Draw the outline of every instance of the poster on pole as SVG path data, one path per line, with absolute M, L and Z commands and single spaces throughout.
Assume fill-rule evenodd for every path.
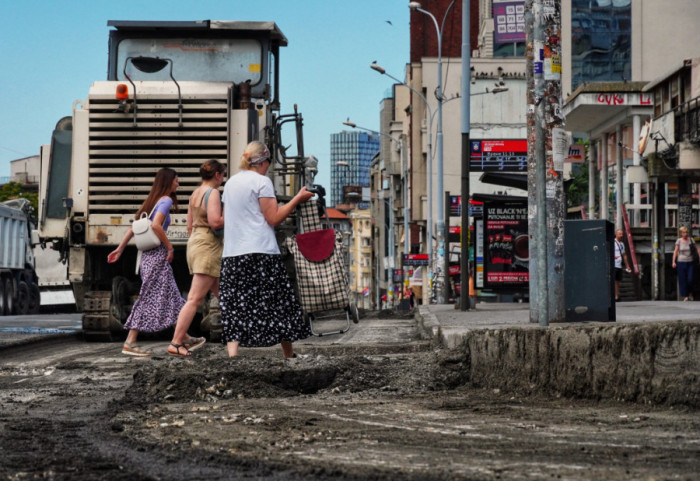
M 483 237 L 484 267 L 484 287 L 493 289 L 521 287 L 527 287 L 529 282 L 529 244 L 527 210 L 527 199 L 520 199 L 484 202 L 484 233 Z

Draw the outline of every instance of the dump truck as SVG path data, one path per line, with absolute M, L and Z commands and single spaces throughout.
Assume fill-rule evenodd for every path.
M 140 279 L 135 273 L 137 250 L 132 244 L 116 264 L 107 264 L 107 254 L 116 247 L 131 226 L 135 214 L 148 193 L 157 170 L 165 166 L 176 169 L 181 183 L 177 193 L 181 211 L 171 214 L 172 220 L 167 234 L 176 249 L 172 265 L 180 291 L 188 290 L 190 282 L 185 253 L 187 240 L 186 201 L 200 182 L 199 167 L 207 159 L 216 159 L 228 166 L 228 177 L 236 173 L 241 154 L 249 141 L 262 140 L 270 147 L 273 161 L 272 175 L 280 202 L 291 197 L 314 173 L 303 150 L 303 120 L 295 105 L 289 114 L 280 114 L 280 48 L 287 45 L 287 39 L 274 22 L 206 21 L 109 21 L 108 65 L 107 80 L 92 83 L 85 99 L 73 101 L 72 114 L 58 121 L 49 144 L 41 147 L 42 170 L 39 198 L 39 232 L 43 243 L 51 241 L 66 262 L 77 308 L 83 313 L 83 332 L 87 340 L 108 339 L 120 332 L 139 290 Z M 213 338 L 219 333 L 214 299 L 203 306 L 202 330 Z M 290 139 L 282 138 L 283 127 Z
M 35 259 L 32 247 L 39 242 L 31 216 L 32 208 L 28 200 L 20 198 L 0 203 L 0 316 L 7 315 L 23 315 L 39 312 L 40 296 L 37 275 L 35 269 Z

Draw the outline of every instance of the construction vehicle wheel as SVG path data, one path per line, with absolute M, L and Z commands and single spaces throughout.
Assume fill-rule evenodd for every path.
M 18 315 L 27 315 L 29 312 L 30 294 L 29 287 L 26 282 L 20 280 L 18 287 L 16 309 Z
M 4 316 L 6 313 L 6 301 L 5 294 L 4 281 L 5 280 L 0 277 L 0 316 Z
M 12 279 L 8 277 L 4 281 L 4 311 L 5 315 L 14 315 L 14 301 L 15 299 L 14 284 Z
M 40 291 L 39 287 L 36 283 L 32 282 L 29 286 L 29 314 L 38 314 L 40 311 L 40 304 L 41 306 L 40 297 Z

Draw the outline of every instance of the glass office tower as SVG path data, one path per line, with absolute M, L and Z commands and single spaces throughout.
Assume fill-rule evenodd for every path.
M 572 89 L 574 90 L 583 83 L 593 81 L 620 81 L 629 80 L 631 76 L 631 0 L 572 0 Z
M 370 168 L 372 159 L 378 152 L 380 147 L 379 136 L 367 132 L 351 131 L 345 131 L 331 135 L 331 181 L 330 206 L 345 203 L 343 196 L 343 186 L 370 187 Z M 359 201 L 364 199 L 355 199 Z

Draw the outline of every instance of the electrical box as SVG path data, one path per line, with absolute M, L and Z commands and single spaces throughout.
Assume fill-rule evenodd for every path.
M 567 322 L 596 321 L 616 321 L 614 294 L 614 225 L 607 220 L 565 220 L 565 301 Z

